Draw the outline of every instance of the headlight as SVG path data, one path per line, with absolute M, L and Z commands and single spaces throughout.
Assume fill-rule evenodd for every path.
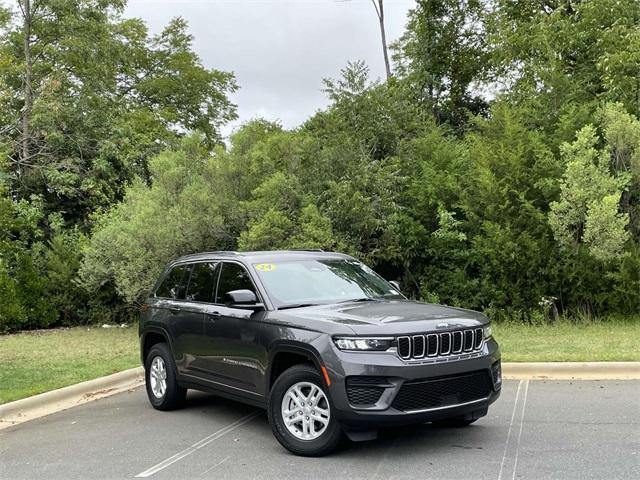
M 352 351 L 385 351 L 391 347 L 394 339 L 392 338 L 375 338 L 353 337 L 338 337 L 340 338 L 334 338 L 335 345 L 341 350 Z
M 483 338 L 486 340 L 490 339 L 492 336 L 492 331 L 491 324 L 488 324 L 483 327 Z

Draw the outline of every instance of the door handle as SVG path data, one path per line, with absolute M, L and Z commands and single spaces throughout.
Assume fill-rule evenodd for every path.
M 178 308 L 169 308 L 170 313 L 174 315 L 179 313 L 180 311 L 180 309 Z
M 206 314 L 207 318 L 213 321 L 216 319 L 220 318 L 220 313 L 216 311 L 212 312 L 207 312 Z

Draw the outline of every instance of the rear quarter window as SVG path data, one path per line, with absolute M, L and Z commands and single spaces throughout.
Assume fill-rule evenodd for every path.
M 191 267 L 187 265 L 180 265 L 172 268 L 167 274 L 155 293 L 155 297 L 175 299 L 185 299 L 186 284 L 187 284 Z

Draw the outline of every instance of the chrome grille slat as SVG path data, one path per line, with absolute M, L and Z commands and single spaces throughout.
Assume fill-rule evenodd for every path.
M 473 350 L 474 340 L 474 334 L 473 330 L 464 330 L 463 335 L 463 351 L 466 352 Z
M 410 337 L 406 336 L 402 336 L 397 338 L 398 353 L 401 358 L 406 359 L 411 359 L 411 341 Z
M 478 349 L 482 346 L 483 340 L 483 329 L 481 328 L 476 328 L 475 330 L 475 334 L 474 349 Z
M 467 328 L 437 333 L 437 332 L 404 336 L 400 336 L 396 338 L 398 355 L 404 360 L 422 359 L 451 356 L 456 355 L 463 355 L 480 351 L 484 345 L 483 328 Z

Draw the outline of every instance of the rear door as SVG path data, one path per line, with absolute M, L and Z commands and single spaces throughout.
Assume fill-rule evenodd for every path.
M 206 366 L 210 381 L 229 387 L 231 391 L 240 391 L 258 394 L 265 368 L 266 350 L 260 343 L 260 330 L 265 312 L 242 308 L 234 308 L 223 303 L 224 293 L 232 290 L 247 289 L 253 291 L 260 301 L 260 295 L 245 267 L 238 262 L 221 262 L 215 305 L 211 306 L 205 319 L 206 353 Z
M 185 295 L 185 300 L 180 309 L 180 313 L 175 320 L 176 328 L 182 331 L 182 350 L 184 354 L 183 367 L 183 372 L 194 377 L 205 378 L 206 366 L 205 356 L 206 352 L 206 345 L 204 333 L 205 320 L 208 309 L 212 304 L 218 275 L 219 266 L 217 262 L 198 262 L 191 265 L 190 276 Z
M 197 319 L 190 315 L 188 302 L 186 300 L 186 291 L 190 276 L 192 265 L 188 264 L 181 264 L 173 267 L 166 275 L 160 286 L 155 292 L 156 302 L 155 306 L 161 310 L 162 322 L 168 330 L 172 341 L 171 347 L 178 372 L 182 374 L 188 373 L 194 356 L 194 340 L 197 335 L 203 335 L 203 325 L 202 318 Z

